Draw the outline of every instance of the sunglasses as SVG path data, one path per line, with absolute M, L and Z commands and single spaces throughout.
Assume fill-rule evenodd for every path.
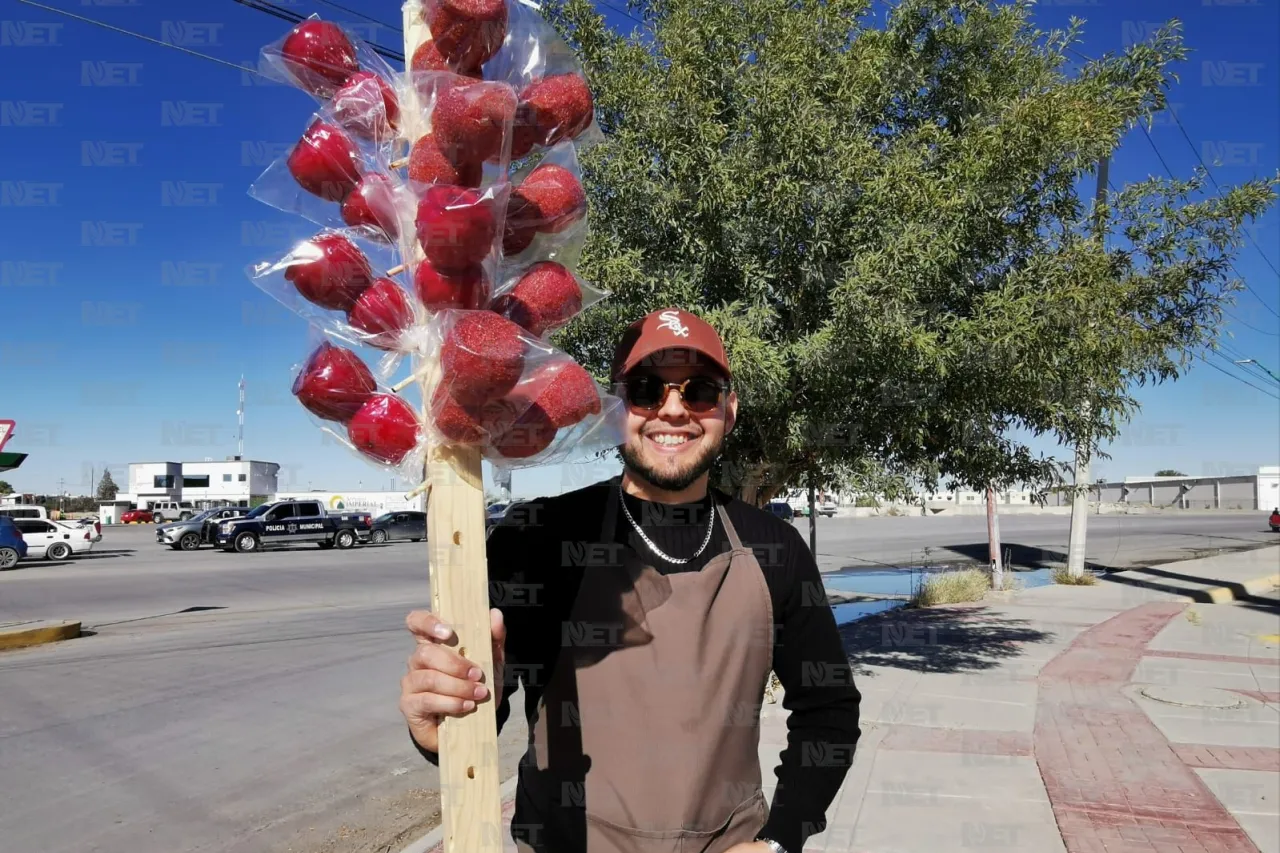
M 655 375 L 641 374 L 627 377 L 623 382 L 626 398 L 632 406 L 645 410 L 657 410 L 663 406 L 669 389 L 677 390 L 684 405 L 689 411 L 701 414 L 717 409 L 728 384 L 710 377 L 696 376 L 681 382 L 667 382 Z

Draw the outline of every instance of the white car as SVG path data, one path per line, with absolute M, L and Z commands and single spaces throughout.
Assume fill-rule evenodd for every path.
M 64 560 L 69 558 L 75 553 L 89 552 L 93 546 L 94 528 L 42 519 L 18 518 L 13 520 L 16 527 L 21 532 L 28 547 L 27 559 L 47 558 L 53 560 Z
M 833 517 L 837 513 L 838 507 L 837 503 L 829 497 L 818 502 L 816 507 L 818 514 L 828 517 Z

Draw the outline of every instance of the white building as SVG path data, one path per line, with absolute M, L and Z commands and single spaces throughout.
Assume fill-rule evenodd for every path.
M 167 501 L 187 501 L 198 507 L 226 504 L 248 506 L 256 500 L 266 500 L 276 494 L 279 467 L 277 463 L 245 460 L 232 457 L 223 461 L 165 462 L 133 463 L 129 465 L 128 481 L 117 496 L 117 502 L 127 501 L 141 509 L 150 509 L 155 503 Z

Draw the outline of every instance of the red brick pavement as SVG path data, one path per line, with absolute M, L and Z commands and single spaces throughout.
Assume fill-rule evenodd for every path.
M 1149 643 L 1186 605 L 1160 602 L 1144 605 L 1115 616 L 1078 636 L 1068 649 L 1047 664 L 1040 673 L 1033 750 L 1068 853 L 1255 853 L 1257 848 L 1197 775 L 1182 761 L 1161 732 L 1122 691 Z
M 1280 772 L 1280 749 L 1264 747 L 1232 747 L 1208 744 L 1171 744 L 1172 748 L 1182 762 L 1192 768 L 1250 770 Z

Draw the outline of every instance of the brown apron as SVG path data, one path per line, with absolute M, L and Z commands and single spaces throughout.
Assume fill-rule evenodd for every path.
M 751 550 L 743 547 L 724 509 L 715 505 L 733 550 L 715 556 L 701 571 L 663 575 L 628 548 L 615 549 L 613 564 L 585 566 L 580 589 L 562 634 L 562 647 L 530 729 L 530 746 L 521 763 L 511 834 L 523 853 L 717 853 L 755 838 L 767 819 L 758 755 L 760 707 L 772 661 L 773 619 L 771 598 L 761 569 Z M 601 542 L 613 540 L 619 497 L 611 488 Z

